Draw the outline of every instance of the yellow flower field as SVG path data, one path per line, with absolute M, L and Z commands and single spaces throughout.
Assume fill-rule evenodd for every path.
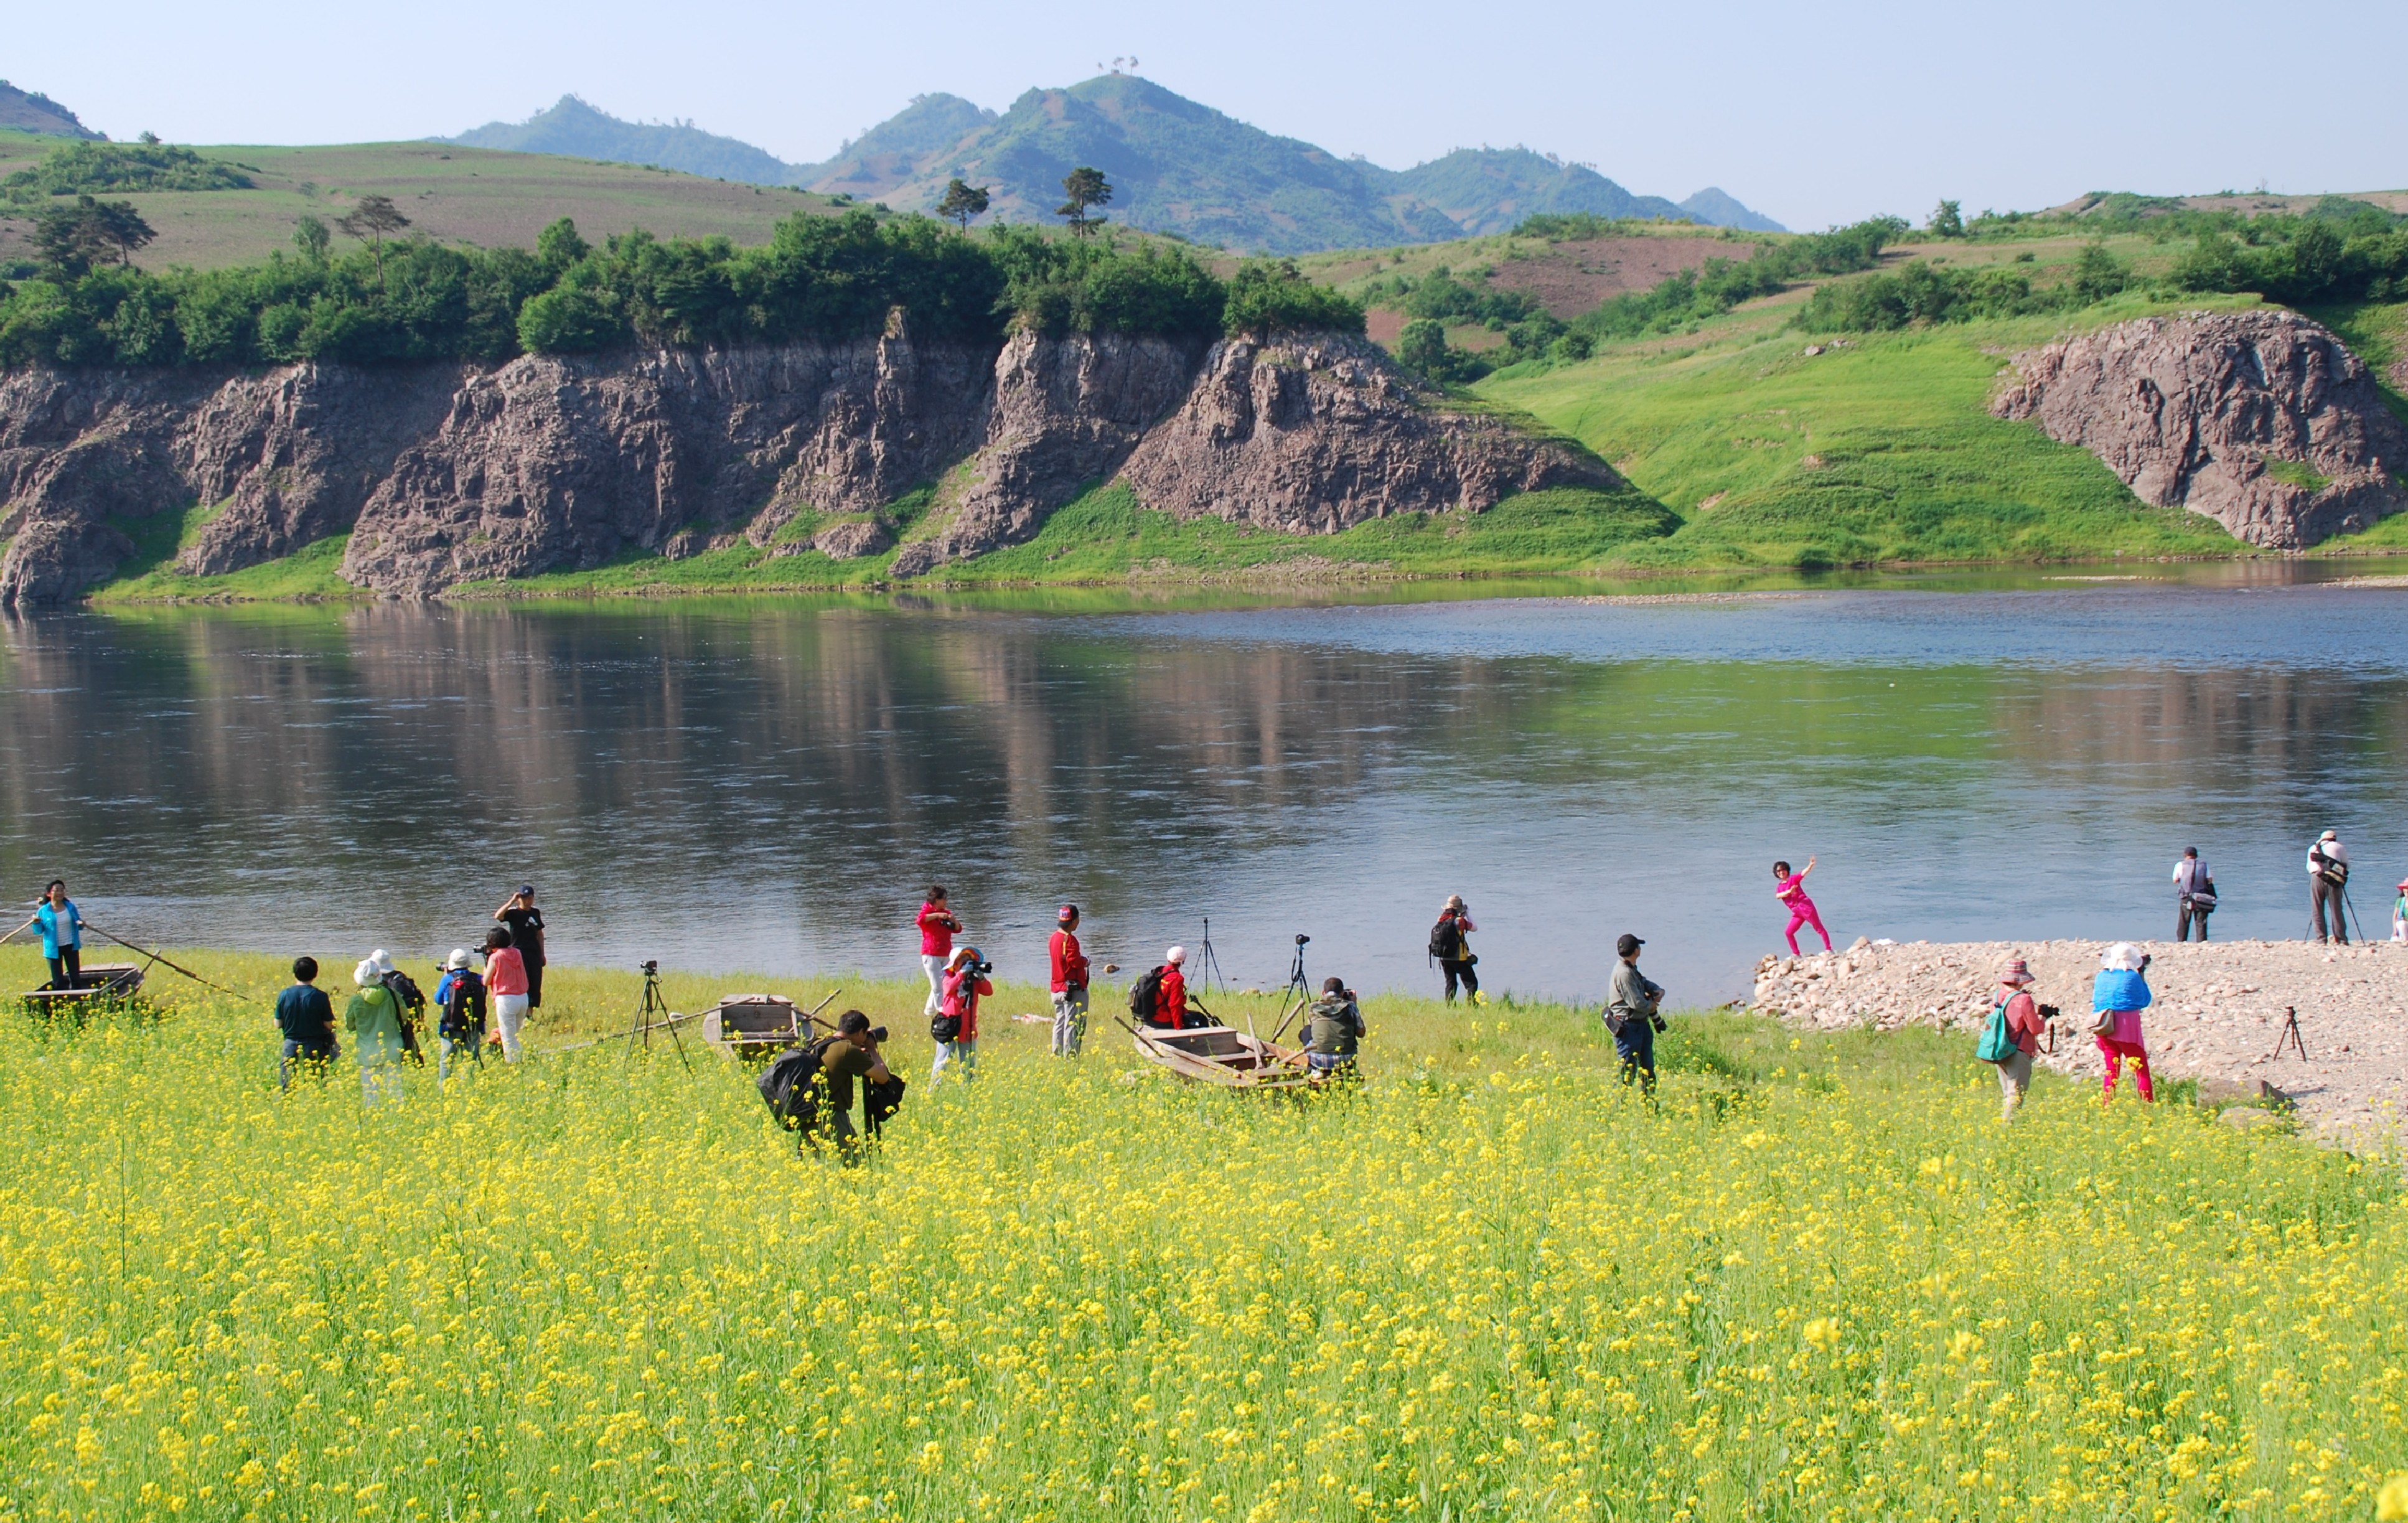
M 0 1027 L 0 1518 L 906 1519 L 1955 1519 L 2374 1518 L 2386 1482 L 2408 1466 L 2408 1204 L 2397 1168 L 2234 1129 L 2179 1104 L 2145 1112 L 2045 1081 L 2012 1129 L 1965 1037 L 1798 1038 L 1734 1016 L 1677 1018 L 1659 1109 L 1616 1085 L 1592 1014 L 1371 1000 L 1371 1086 L 1303 1105 L 1200 1093 L 1138 1072 L 1102 997 L 1085 1056 L 1051 1060 L 1023 989 L 990 1003 L 980 1083 L 928 1095 L 916 992 L 889 984 L 846 999 L 894 1021 L 914 1088 L 879 1158 L 857 1171 L 796 1159 L 742 1073 L 716 1057 L 573 1051 L 436 1088 L 426 1070 L 402 1109 L 366 1114 L 352 1070 L 278 1095 L 265 1005 L 191 999 L 161 976 L 162 1021 L 45 1034 L 11 1009 Z M 606 1028 L 633 999 L 633 979 L 561 970 L 545 1042 Z M 278 985 L 271 959 L 218 957 L 194 964 L 244 988 Z

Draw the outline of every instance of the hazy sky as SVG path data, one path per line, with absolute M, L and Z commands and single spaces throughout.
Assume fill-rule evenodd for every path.
M 2090 189 L 2319 191 L 2408 187 L 2398 73 L 2408 55 L 2408 2 L 2336 0 L 2312 8 L 2221 1 L 2034 0 L 2010 7 L 1921 3 L 1667 5 L 1225 0 L 1213 6 L 953 0 L 846 5 L 424 0 L 407 7 L 121 0 L 102 24 L 77 7 L 17 7 L 0 46 L 0 76 L 63 101 L 100 131 L 205 143 L 327 142 L 427 136 L 527 115 L 569 91 L 629 119 L 686 119 L 796 161 L 818 160 L 921 92 L 949 91 L 998 109 L 1029 86 L 1074 83 L 1116 55 L 1136 55 L 1144 76 L 1264 128 L 1399 168 L 1459 146 L 1526 144 L 1589 163 L 1635 192 L 1679 197 L 1713 183 L 1796 228 L 1889 211 L 1918 217 L 1943 194 L 1975 208 L 2047 206 Z

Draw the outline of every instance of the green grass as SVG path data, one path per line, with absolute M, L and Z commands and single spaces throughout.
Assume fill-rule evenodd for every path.
M 1581 365 L 1526 374 L 1502 371 L 1477 389 L 1523 408 L 1598 451 L 1684 521 L 1671 537 L 1627 545 L 1612 559 L 1631 568 L 1999 561 L 2240 553 L 2246 548 L 2200 515 L 2143 506 L 2087 452 L 2052 442 L 2032 426 L 1991 418 L 1986 406 L 2012 352 L 2047 339 L 2052 328 L 2042 320 L 1970 324 L 1906 334 L 1861 336 L 1810 358 L 1807 338 L 1745 309 L 1696 338 L 1635 342 Z M 2101 323 L 2148 310 L 2138 298 L 2090 314 Z

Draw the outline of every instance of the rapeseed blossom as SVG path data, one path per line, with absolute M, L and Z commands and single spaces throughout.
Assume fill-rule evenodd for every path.
M 978 1085 L 910 1100 L 876 1162 L 854 1171 L 796 1159 L 739 1071 L 717 1059 L 557 1054 L 367 1114 L 344 1077 L 277 1095 L 257 1013 L 197 1006 L 159 1026 L 52 1037 L 0 1027 L 0 1518 L 1014 1519 L 1956 1519 L 2408 1517 L 2408 1209 L 2395 1173 L 2282 1137 L 2243 1135 L 2178 1107 L 2111 1109 L 2047 1086 L 2004 1128 L 1985 1074 L 1897 1089 L 1790 1050 L 1777 1080 L 1671 1069 L 1655 1108 L 1591 1067 L 1459 1027 L 1359 1094 L 1269 1104 L 1179 1086 L 1111 1050 L 1068 1063 L 1000 1036 Z

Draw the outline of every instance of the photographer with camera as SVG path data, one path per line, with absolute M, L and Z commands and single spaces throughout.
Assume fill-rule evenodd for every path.
M 899 1106 L 904 1083 L 890 1072 L 880 1048 L 889 1036 L 885 1027 L 873 1027 L 865 1013 L 851 1009 L 838 1017 L 836 1033 L 781 1054 L 755 1081 L 764 1098 L 782 1125 L 798 1132 L 797 1156 L 807 1149 L 815 1154 L 832 1141 L 841 1160 L 850 1166 L 860 1161 L 866 1137 L 876 1137 L 883 1120 Z M 855 1126 L 852 1114 L 856 1079 L 865 1090 L 866 1128 Z
M 954 935 L 962 931 L 962 923 L 950 912 L 947 888 L 941 884 L 932 885 L 915 921 L 922 936 L 921 962 L 930 988 L 924 1013 L 932 1019 L 938 1016 L 943 995 L 943 978 L 949 967 Z
M 1636 964 L 1643 940 L 1626 932 L 1616 940 L 1618 960 L 1603 1016 L 1621 1060 L 1621 1081 L 1627 1085 L 1643 1072 L 1642 1092 L 1652 1099 L 1658 1081 L 1653 1053 L 1654 1036 L 1668 1025 L 1658 1011 L 1665 990 L 1641 975 Z
M 953 951 L 943 980 L 943 992 L 938 1013 L 931 1018 L 931 1039 L 938 1044 L 930 1078 L 932 1094 L 948 1067 L 958 1064 L 964 1083 L 976 1076 L 979 999 L 995 992 L 988 977 L 993 969 L 975 946 L 965 946 Z
M 1368 1035 L 1355 993 L 1335 976 L 1325 979 L 1320 999 L 1309 1008 L 1302 1032 L 1307 1067 L 1315 1085 L 1361 1083 L 1357 1058 L 1360 1042 Z
M 521 954 L 512 945 L 511 933 L 502 926 L 494 926 L 486 935 L 487 956 L 483 981 L 492 999 L 492 1008 L 506 1063 L 518 1064 L 522 1056 L 521 1033 L 529 1007 L 528 978 Z
M 522 884 L 513 896 L 492 916 L 508 929 L 525 972 L 527 1007 L 531 1011 L 541 1009 L 543 974 L 547 962 L 543 912 L 535 905 L 536 892 L 533 884 Z
M 2328 828 L 2309 849 L 2305 869 L 2310 876 L 2313 928 L 2318 942 L 2347 945 L 2348 938 L 2344 915 L 2346 907 L 2344 896 L 2349 873 L 2349 855 L 2334 829 Z M 2329 907 L 2331 929 L 2328 935 L 2327 913 Z

